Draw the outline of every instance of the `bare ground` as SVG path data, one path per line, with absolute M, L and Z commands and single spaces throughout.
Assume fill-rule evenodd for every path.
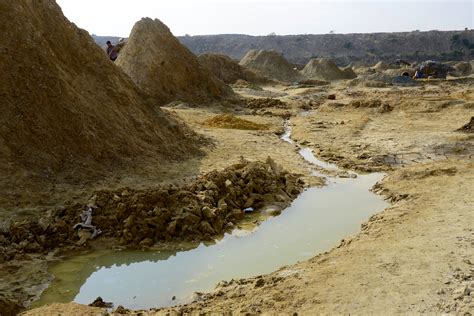
M 469 121 L 474 112 L 473 80 L 462 81 L 454 81 L 429 83 L 419 88 L 346 88 L 342 83 L 323 87 L 287 90 L 283 86 L 266 89 L 273 94 L 280 93 L 281 99 L 289 103 L 294 139 L 310 147 L 321 157 L 346 168 L 362 171 L 383 170 L 389 175 L 373 189 L 393 202 L 389 208 L 369 219 L 358 234 L 346 238 L 334 249 L 304 262 L 281 268 L 273 273 L 255 278 L 220 283 L 214 292 L 204 295 L 203 300 L 187 305 L 164 310 L 143 312 L 149 314 L 211 313 L 354 314 L 439 313 L 446 312 L 463 314 L 473 310 L 474 280 L 474 200 L 472 192 L 474 186 L 473 135 L 454 131 Z M 199 170 L 221 169 L 231 163 L 241 155 L 246 158 L 260 160 L 269 155 L 290 171 L 304 174 L 309 168 L 295 151 L 295 146 L 279 141 L 275 133 L 281 133 L 282 119 L 280 115 L 286 110 L 268 108 L 266 113 L 247 110 L 242 118 L 272 126 L 268 131 L 245 131 L 209 128 L 202 126 L 202 122 L 218 113 L 205 109 L 169 108 L 192 127 L 214 140 L 214 146 L 208 148 Z M 78 305 L 52 305 L 33 311 L 36 315 L 51 313 L 68 314 L 77 312 Z M 304 115 L 297 115 L 303 105 L 312 110 Z M 251 97 L 268 97 L 267 93 L 255 92 Z M 327 100 L 329 94 L 336 94 L 336 100 Z M 82 313 L 90 310 L 83 306 Z M 247 96 L 254 93 L 246 89 Z

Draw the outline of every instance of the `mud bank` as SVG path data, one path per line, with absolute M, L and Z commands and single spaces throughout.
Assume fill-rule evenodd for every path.
M 100 248 L 118 245 L 134 248 L 147 248 L 160 241 L 196 240 L 208 240 L 233 228 L 236 223 L 244 218 L 244 209 L 250 207 L 258 209 L 269 203 L 285 207 L 303 190 L 303 184 L 297 175 L 285 172 L 269 158 L 265 163 L 243 161 L 220 172 L 215 171 L 198 178 L 195 182 L 179 187 L 173 185 L 140 191 L 129 189 L 96 192 L 87 206 L 76 204 L 66 208 L 50 211 L 40 220 L 27 220 L 12 223 L 0 232 L 0 261 L 5 269 L 15 272 L 13 267 L 21 261 L 26 267 L 35 260 L 46 260 L 46 256 L 54 257 L 53 252 L 82 249 L 86 247 Z M 9 283 L 12 277 L 2 276 L 4 293 L 2 310 L 15 310 L 31 302 L 42 288 L 41 284 L 49 281 L 44 272 L 44 279 L 36 279 L 37 287 L 28 293 Z M 92 223 L 96 231 L 85 226 L 77 228 L 76 224 L 82 222 L 81 215 L 86 207 L 92 210 Z M 22 288 L 29 288 L 26 283 Z

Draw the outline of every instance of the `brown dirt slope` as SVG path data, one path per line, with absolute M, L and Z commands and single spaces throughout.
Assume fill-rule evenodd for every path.
M 167 26 L 157 19 L 144 18 L 135 24 L 127 44 L 123 49 L 116 63 L 136 83 L 146 92 L 162 104 L 177 100 L 189 102 L 207 102 L 230 95 L 230 89 L 207 70 L 199 64 L 197 57 L 193 54 L 174 37 Z
M 8 195 L 11 189 L 21 189 L 17 181 L 33 178 L 54 182 L 63 177 L 71 183 L 79 182 L 91 175 L 97 176 L 106 171 L 115 171 L 126 163 L 147 156 L 162 160 L 184 158 L 197 151 L 176 122 L 159 110 L 154 109 L 146 103 L 143 95 L 128 77 L 110 62 L 88 34 L 67 20 L 54 0 L 35 1 L 31 0 L 8 1 L 0 0 L 0 133 L 0 191 Z
M 304 68 L 301 72 L 303 76 L 307 79 L 325 80 L 326 81 L 346 79 L 354 79 L 356 76 L 352 69 L 348 68 L 343 71 L 330 59 L 321 58 L 319 59 L 312 59 Z
M 274 51 L 266 51 L 262 50 L 258 51 L 254 50 L 250 50 L 240 61 L 240 65 L 245 67 L 253 71 L 259 75 L 272 79 L 287 82 L 297 81 L 299 78 L 299 74 L 289 62 L 280 54 Z
M 268 81 L 268 80 L 264 78 L 257 75 L 251 71 L 243 67 L 229 57 L 225 55 L 219 54 L 214 54 L 206 53 L 208 54 L 203 54 L 198 57 L 200 64 L 210 70 L 214 75 L 225 83 L 230 84 L 234 84 L 238 79 L 244 80 L 251 83 L 264 83 Z

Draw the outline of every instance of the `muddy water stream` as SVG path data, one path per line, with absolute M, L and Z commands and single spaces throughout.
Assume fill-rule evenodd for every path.
M 193 292 L 203 292 L 212 290 L 219 281 L 253 276 L 270 272 L 282 266 L 310 258 L 335 246 L 339 240 L 358 231 L 361 223 L 368 219 L 371 215 L 384 209 L 388 205 L 381 198 L 368 190 L 377 182 L 383 178 L 382 174 L 360 175 L 356 178 L 330 178 L 326 187 L 306 189 L 280 216 L 270 218 L 257 227 L 252 224 L 251 214 L 248 221 L 229 234 L 211 244 L 183 245 L 174 249 L 164 249 L 152 251 L 106 251 L 89 253 L 71 258 L 52 266 L 50 270 L 55 276 L 55 280 L 35 305 L 37 306 L 53 302 L 75 302 L 87 304 L 100 296 L 106 301 L 129 308 L 138 309 L 167 306 L 193 301 Z M 301 148 L 300 153 L 309 163 L 332 169 L 337 167 L 318 160 L 311 151 Z M 287 123 L 287 130 L 282 139 L 291 142 L 291 129 Z

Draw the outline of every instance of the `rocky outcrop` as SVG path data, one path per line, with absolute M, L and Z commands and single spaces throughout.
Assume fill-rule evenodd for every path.
M 158 103 L 163 104 L 176 100 L 195 103 L 204 103 L 230 96 L 231 92 L 230 88 L 220 81 L 208 70 L 199 63 L 197 57 L 193 54 L 174 37 L 167 26 L 157 19 L 144 18 L 135 24 L 127 43 L 123 49 L 116 63 L 130 78 Z

